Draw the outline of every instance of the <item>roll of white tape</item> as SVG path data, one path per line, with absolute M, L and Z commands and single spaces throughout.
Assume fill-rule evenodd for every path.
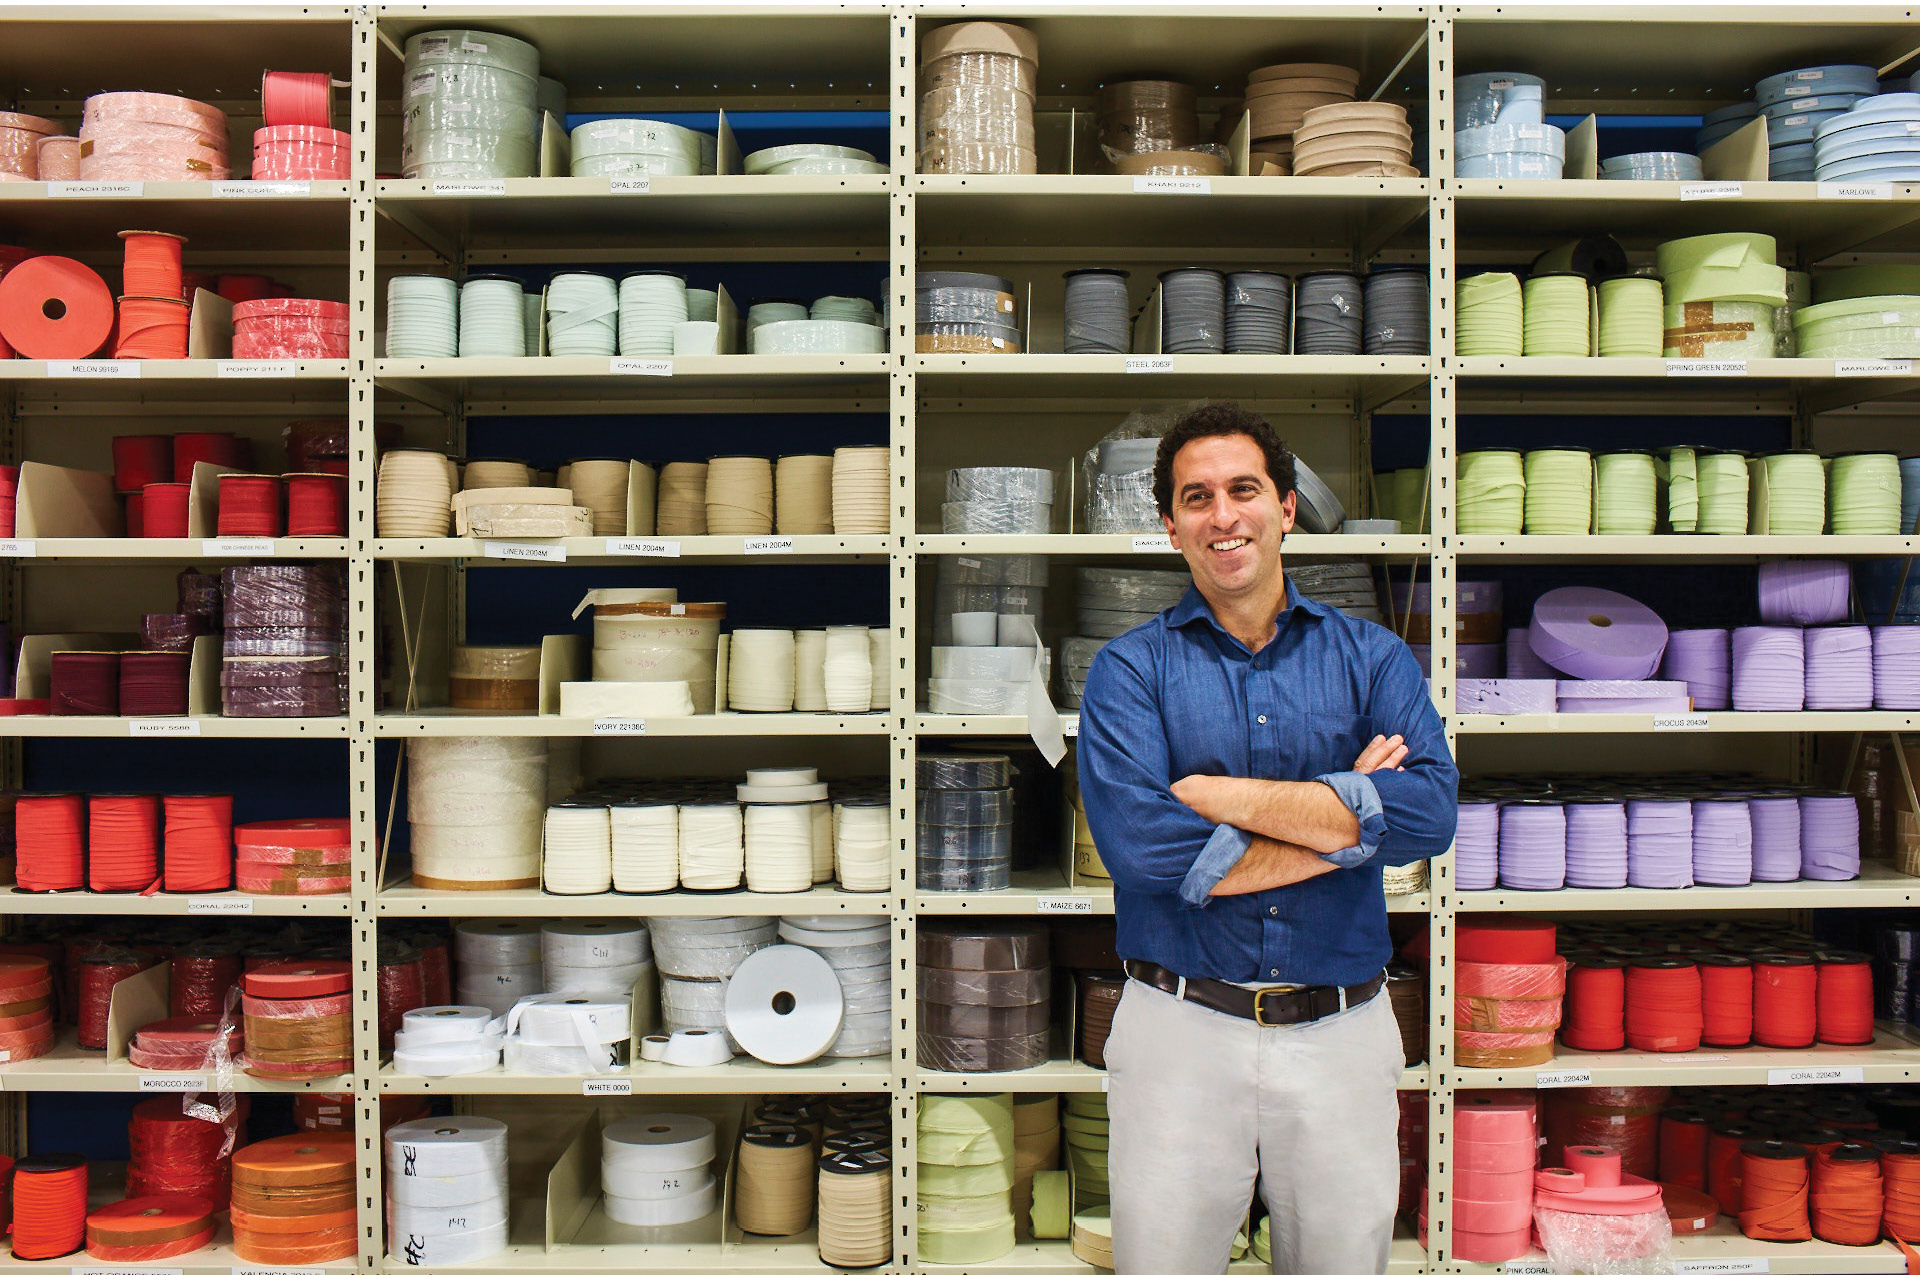
M 724 1031 L 696 1028 L 673 1031 L 662 1061 L 670 1065 L 689 1067 L 709 1067 L 722 1065 L 732 1061 L 734 1051 Z
M 413 1043 L 421 1045 L 444 1042 L 470 1042 L 482 1039 L 495 1020 L 494 1015 L 484 1007 L 471 1005 L 444 1005 L 411 1009 L 403 1014 L 400 1032 L 406 1034 Z
M 508 1185 L 506 1164 L 484 1165 L 478 1172 L 446 1176 L 420 1176 L 390 1175 L 386 1182 L 389 1203 L 415 1209 L 434 1209 L 455 1210 L 498 1203 L 504 1206 Z
M 702 1117 L 680 1113 L 650 1113 L 623 1118 L 607 1126 L 602 1133 L 602 1174 L 609 1168 L 660 1172 L 698 1168 L 712 1162 L 718 1150 L 714 1123 Z
M 435 1234 L 416 1232 L 394 1225 L 390 1217 L 388 1230 L 390 1255 L 394 1261 L 418 1266 L 439 1266 L 480 1261 L 504 1250 L 507 1242 L 507 1228 L 504 1223 L 496 1227 L 470 1231 L 452 1230 Z
M 604 1207 L 609 1220 L 626 1225 L 651 1227 L 680 1224 L 697 1220 L 713 1212 L 717 1202 L 717 1191 L 710 1177 L 705 1188 L 688 1195 L 659 1200 L 640 1200 L 609 1194 L 604 1197 Z
M 431 1117 L 395 1124 L 382 1135 L 389 1173 L 400 1176 L 452 1176 L 472 1172 L 479 1163 L 505 1165 L 507 1158 L 507 1126 L 497 1119 L 475 1116 Z
M 594 1000 L 555 993 L 545 993 L 521 999 L 508 1015 L 508 1032 L 524 1044 L 549 1047 L 587 1044 L 612 1045 L 630 1039 L 630 1006 L 627 1002 Z
M 694 703 L 689 681 L 677 680 L 652 682 L 620 681 L 561 682 L 560 716 L 578 718 L 640 718 L 686 717 L 694 715 Z
M 792 1065 L 811 1061 L 827 1051 L 840 1030 L 844 1005 L 840 984 L 830 964 L 808 948 L 783 944 L 762 949 L 745 960 L 734 972 L 725 996 L 727 1032 L 750 1054 L 766 1063 Z
M 663 1035 L 649 1035 L 642 1038 L 640 1042 L 640 1055 L 643 1060 L 650 1061 L 663 1061 L 670 1037 Z

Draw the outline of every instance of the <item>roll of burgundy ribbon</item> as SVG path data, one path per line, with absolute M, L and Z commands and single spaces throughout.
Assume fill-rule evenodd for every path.
M 183 716 L 188 712 L 190 652 L 149 650 L 122 652 L 119 662 L 119 695 L 120 715 L 131 717 Z
M 119 675 L 121 652 L 55 652 L 51 657 L 49 682 L 52 715 L 97 716 L 113 716 L 119 713 Z

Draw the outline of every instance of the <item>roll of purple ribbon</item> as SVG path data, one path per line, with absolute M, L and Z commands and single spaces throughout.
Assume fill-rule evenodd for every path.
M 1634 798 L 1627 801 L 1628 861 L 1628 881 L 1633 887 L 1662 889 L 1681 888 L 1692 885 L 1692 819 L 1690 802 L 1680 798 Z
M 1692 802 L 1692 870 L 1695 884 L 1710 886 L 1746 886 L 1753 880 L 1753 847 L 1751 815 L 1745 797 L 1728 796 L 1698 799 Z
M 1874 707 L 1884 710 L 1904 710 L 1920 708 L 1920 625 L 1881 625 L 1872 630 Z M 1508 666 L 1511 673 L 1511 652 Z
M 1683 629 L 1670 632 L 1660 671 L 1661 678 L 1685 682 L 1695 710 L 1705 712 L 1726 710 L 1730 705 L 1731 667 L 1730 633 L 1727 629 Z
M 1858 711 L 1872 708 L 1875 700 L 1873 649 L 1870 629 L 1861 625 L 1807 628 L 1804 632 L 1805 671 L 1805 708 L 1809 711 Z
M 1803 709 L 1805 694 L 1805 661 L 1803 631 L 1795 627 L 1751 626 L 1735 629 L 1732 634 L 1732 707 L 1738 711 L 1798 712 Z
M 1557 711 L 1556 682 L 1549 680 L 1490 679 L 1462 678 L 1456 682 L 1455 699 L 1458 713 L 1504 715 L 1550 713 Z
M 1846 793 L 1814 793 L 1801 796 L 1801 877 L 1810 880 L 1852 880 L 1859 876 L 1861 859 L 1859 810 L 1854 796 Z
M 1526 799 L 1505 804 L 1500 809 L 1499 838 L 1499 883 L 1502 888 L 1529 890 L 1554 890 L 1564 887 L 1566 876 L 1567 824 L 1565 807 L 1559 802 L 1536 799 Z
M 1498 881 L 1500 806 L 1496 801 L 1461 800 L 1458 805 L 1453 868 L 1453 877 L 1456 887 L 1463 890 L 1483 890 L 1496 888 Z
M 1758 569 L 1758 603 L 1760 615 L 1766 623 L 1805 626 L 1835 623 L 1848 619 L 1850 614 L 1851 572 L 1848 563 L 1828 560 L 1784 560 L 1761 563 Z
M 1566 832 L 1565 883 L 1570 888 L 1620 888 L 1628 883 L 1628 839 L 1626 806 L 1619 800 L 1585 799 L 1566 803 Z
M 1627 596 L 1607 590 L 1584 587 L 1569 587 L 1549 591 L 1536 601 L 1529 630 L 1530 647 L 1539 658 L 1570 677 L 1585 680 L 1643 680 L 1652 676 L 1658 666 L 1667 641 L 1667 627 L 1651 609 Z
M 1801 858 L 1801 819 L 1800 800 L 1797 795 L 1764 793 L 1752 796 L 1748 801 L 1752 839 L 1752 876 L 1755 881 L 1774 882 L 1796 881 L 1800 878 Z

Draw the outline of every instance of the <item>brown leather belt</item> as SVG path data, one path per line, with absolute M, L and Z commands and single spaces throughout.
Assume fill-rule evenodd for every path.
M 1152 962 L 1128 959 L 1123 965 L 1129 977 L 1180 998 L 1226 1014 L 1248 1019 L 1264 1026 L 1285 1026 L 1316 1021 L 1366 1003 L 1378 993 L 1385 981 L 1384 971 L 1365 983 L 1349 986 L 1316 986 L 1251 990 L 1228 982 L 1203 978 L 1185 978 Z

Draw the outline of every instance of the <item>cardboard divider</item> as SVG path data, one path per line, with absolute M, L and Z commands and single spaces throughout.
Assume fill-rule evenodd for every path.
M 539 713 L 543 716 L 554 716 L 560 713 L 560 687 L 563 682 L 583 680 L 581 674 L 586 640 L 578 635 L 546 635 L 541 641 L 539 684 Z
M 120 537 L 126 533 L 122 505 L 114 490 L 112 474 L 28 461 L 20 464 L 16 502 L 16 535 L 19 539 Z
M 1704 178 L 1713 181 L 1765 181 L 1769 179 L 1769 142 L 1766 118 L 1763 113 L 1735 132 L 1709 147 L 1700 155 Z
M 732 1227 L 735 1150 L 746 1123 L 747 1103 L 753 1100 L 742 1096 L 636 1097 L 632 1099 L 603 1099 L 587 1117 L 546 1175 L 545 1251 L 551 1255 L 573 1245 L 601 1247 L 623 1245 L 726 1246 Z M 699 1115 L 714 1122 L 716 1152 L 711 1168 L 718 1186 L 716 1208 L 704 1217 L 678 1226 L 637 1228 L 611 1222 L 602 1207 L 601 1134 L 608 1123 L 622 1117 L 668 1111 Z
M 165 960 L 153 967 L 120 981 L 111 989 L 108 1014 L 106 1059 L 110 1062 L 126 1060 L 131 1039 L 139 1028 L 168 1017 L 170 1012 L 170 966 Z
M 716 354 L 727 355 L 743 353 L 742 344 L 743 336 L 741 315 L 724 284 L 716 284 L 717 299 L 716 306 Z
M 14 677 L 15 696 L 24 699 L 44 699 L 50 696 L 50 660 L 54 653 L 72 651 L 118 651 L 138 648 L 138 638 L 131 634 L 32 634 L 21 636 Z
M 222 707 L 220 677 L 223 639 L 215 635 L 205 635 L 195 638 L 190 658 L 187 713 L 191 716 L 222 716 Z
M 1588 115 L 1566 135 L 1563 178 L 1569 180 L 1598 180 L 1597 134 L 1597 116 Z
M 246 472 L 238 469 L 201 462 L 195 462 L 190 484 L 188 537 L 195 539 L 211 538 L 217 536 L 219 475 Z
M 1251 165 L 1251 133 L 1250 112 L 1243 111 L 1239 122 L 1229 140 L 1229 159 L 1232 174 L 1236 176 L 1263 175 L 1253 173 Z
M 1163 352 L 1163 285 L 1157 282 L 1134 322 L 1132 346 L 1133 353 L 1140 355 L 1157 355 Z
M 188 357 L 194 359 L 230 359 L 232 355 L 232 318 L 233 302 L 205 289 L 196 289 L 191 305 L 189 325 Z
M 720 109 L 717 114 L 716 138 L 717 136 L 715 175 L 737 175 L 744 172 L 742 155 L 724 109 Z
M 571 176 L 570 137 L 562 121 L 550 112 L 543 112 L 539 152 L 539 176 L 543 178 L 556 177 L 566 177 Z

